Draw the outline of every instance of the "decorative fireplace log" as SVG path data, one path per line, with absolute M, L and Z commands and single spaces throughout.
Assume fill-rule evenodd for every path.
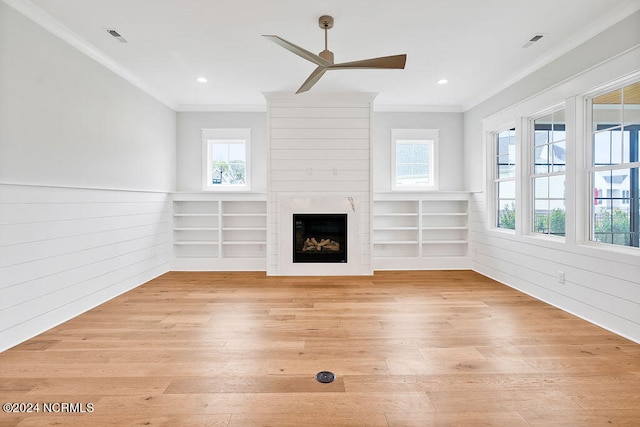
M 302 251 L 305 252 L 311 251 L 312 252 L 321 252 L 325 248 L 331 251 L 340 251 L 340 246 L 338 242 L 327 239 L 321 239 L 319 243 L 314 236 L 306 239 L 303 246 Z

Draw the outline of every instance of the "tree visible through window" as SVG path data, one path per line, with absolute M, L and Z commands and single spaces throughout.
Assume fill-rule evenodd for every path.
M 640 238 L 639 146 L 640 128 L 640 81 L 631 85 L 597 96 L 591 100 L 592 136 L 591 162 L 590 171 L 592 192 L 593 196 L 591 227 L 592 232 L 591 240 L 612 244 L 638 247 Z
M 516 147 L 515 128 L 510 129 L 495 133 L 495 149 L 496 157 L 494 180 L 494 189 L 496 197 L 496 225 L 498 228 L 515 229 L 516 221 L 516 207 L 515 203 L 516 195 Z
M 250 129 L 203 129 L 203 189 L 211 191 L 220 190 L 249 190 L 249 170 L 248 166 Z
M 532 231 L 536 233 L 565 236 L 565 183 L 566 149 L 565 114 L 564 108 L 538 118 L 533 121 L 533 168 L 531 177 L 533 189 L 533 202 Z
M 225 141 L 209 140 L 210 162 L 208 166 L 211 168 L 209 185 L 246 185 L 246 161 L 245 140 L 235 141 Z

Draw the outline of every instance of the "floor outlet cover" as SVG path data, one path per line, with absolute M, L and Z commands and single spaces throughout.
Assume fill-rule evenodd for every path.
M 335 376 L 332 372 L 326 371 L 322 371 L 316 374 L 316 380 L 322 383 L 330 383 L 334 381 L 335 380 Z

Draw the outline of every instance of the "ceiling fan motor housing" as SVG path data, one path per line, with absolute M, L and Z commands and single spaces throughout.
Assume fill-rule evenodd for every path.
M 319 27 L 322 29 L 330 29 L 333 27 L 334 23 L 334 19 L 332 16 L 324 15 L 319 18 Z
M 326 49 L 319 53 L 319 56 L 324 59 L 333 64 L 334 62 L 334 53 Z

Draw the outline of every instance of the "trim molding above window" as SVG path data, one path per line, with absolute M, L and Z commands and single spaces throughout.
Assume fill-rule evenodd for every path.
M 251 129 L 202 129 L 202 185 L 203 191 L 250 191 L 250 139 Z
M 391 191 L 438 191 L 438 147 L 439 129 L 391 129 Z

